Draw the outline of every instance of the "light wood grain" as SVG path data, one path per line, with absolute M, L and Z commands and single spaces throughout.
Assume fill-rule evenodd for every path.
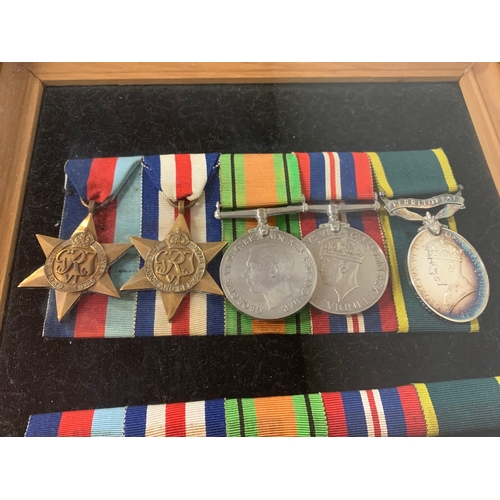
M 46 85 L 89 85 L 112 84 L 157 84 L 180 83 L 237 83 L 310 82 L 369 82 L 398 81 L 402 82 L 437 81 L 458 81 L 472 63 L 25 63 L 25 67 L 31 71 Z
M 0 247 L 0 327 L 3 316 L 9 280 L 9 273 L 15 248 L 18 227 L 23 201 L 26 180 L 37 123 L 43 88 L 41 82 L 18 63 L 3 63 L 0 69 L 0 226 L 1 230 Z
M 44 85 L 154 84 L 165 83 L 215 83 L 314 82 L 451 81 L 459 81 L 465 99 L 490 169 L 497 187 L 500 192 L 500 67 L 495 63 L 379 63 L 110 63 L 4 63 L 0 68 L 0 225 L 2 232 L 0 243 L 0 321 L 3 314 L 9 275 L 23 200 L 25 184 L 37 122 L 42 93 Z
M 500 194 L 500 69 L 498 63 L 477 63 L 463 75 L 459 82 L 466 104 L 491 173 L 497 189 Z

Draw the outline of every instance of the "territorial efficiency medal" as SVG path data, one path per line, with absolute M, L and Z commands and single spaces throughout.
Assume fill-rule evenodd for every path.
M 443 194 L 427 199 L 402 198 L 394 200 L 382 199 L 389 214 L 408 220 L 423 222 L 423 226 L 419 228 L 418 233 L 411 243 L 408 251 L 407 264 L 409 278 L 419 297 L 428 308 L 441 317 L 453 322 L 468 322 L 478 317 L 485 309 L 489 296 L 489 280 L 484 264 L 476 251 L 466 239 L 439 222 L 440 219 L 452 216 L 458 210 L 464 208 L 464 200 L 461 195 L 461 186 L 456 194 Z M 433 217 L 428 211 L 424 217 L 408 208 L 428 209 L 443 205 L 445 206 Z
M 309 248 L 317 264 L 320 277 L 310 303 L 316 308 L 331 314 L 347 315 L 359 313 L 373 306 L 380 298 L 387 287 L 389 276 L 388 264 L 383 251 L 374 240 L 364 233 L 338 220 L 339 213 L 379 209 L 380 204 L 376 201 L 372 204 L 347 204 L 309 205 L 307 211 L 328 214 L 329 221 L 310 233 L 303 239 L 303 243 Z
M 62 321 L 65 316 L 76 303 L 84 292 L 91 292 L 118 298 L 120 297 L 107 272 L 108 268 L 130 248 L 131 244 L 101 244 L 98 240 L 94 223 L 93 216 L 96 206 L 94 201 L 88 201 L 89 214 L 79 225 L 68 240 L 40 235 L 36 235 L 46 257 L 46 263 L 17 286 L 31 288 L 37 287 L 54 288 L 55 294 L 58 321 Z
M 220 281 L 226 297 L 235 308 L 249 316 L 260 319 L 275 320 L 295 314 L 309 302 L 315 289 L 317 278 L 317 269 L 313 256 L 307 247 L 295 236 L 268 225 L 267 216 L 303 212 L 307 205 L 303 202 L 301 206 L 293 206 L 222 212 L 218 202 L 215 218 L 243 218 L 256 217 L 258 226 L 235 240 L 223 255 L 220 267 Z

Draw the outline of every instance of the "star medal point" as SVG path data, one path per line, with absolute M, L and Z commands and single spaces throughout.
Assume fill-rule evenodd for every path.
M 215 281 L 207 271 L 207 265 L 222 249 L 228 243 L 220 242 L 194 243 L 184 216 L 184 200 L 179 200 L 177 205 L 179 214 L 170 230 L 163 240 L 154 240 L 136 237 L 130 237 L 133 244 L 144 260 L 144 266 L 127 282 L 122 286 L 120 290 L 155 290 L 160 293 L 168 320 L 170 323 L 182 301 L 189 292 L 199 292 L 223 295 L 222 291 Z
M 46 258 L 45 264 L 20 283 L 17 287 L 35 288 L 40 287 L 54 289 L 56 302 L 57 317 L 60 322 L 78 301 L 83 293 L 90 292 L 120 298 L 119 294 L 112 282 L 107 271 L 109 267 L 125 253 L 132 246 L 128 244 L 106 244 L 98 242 L 93 216 L 95 204 L 91 201 L 89 205 L 89 213 L 67 240 L 36 234 L 37 238 Z

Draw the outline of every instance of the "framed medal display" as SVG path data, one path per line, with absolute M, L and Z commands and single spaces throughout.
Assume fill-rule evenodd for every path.
M 0 354 L 1 390 L 6 396 L 1 411 L 0 435 L 23 435 L 30 415 L 78 409 L 138 407 L 122 414 L 139 419 L 139 406 L 166 404 L 165 430 L 182 413 L 187 433 L 201 400 L 206 412 L 224 416 L 226 428 L 239 435 L 250 435 L 267 408 L 258 398 L 273 398 L 289 395 L 313 395 L 287 400 L 300 422 L 312 422 L 318 434 L 324 433 L 322 412 L 333 416 L 337 401 L 321 402 L 314 394 L 340 391 L 344 414 L 371 409 L 374 434 L 392 433 L 391 420 L 384 421 L 379 409 L 393 401 L 383 388 L 394 388 L 404 410 L 407 384 L 422 382 L 432 392 L 435 382 L 498 376 L 500 372 L 497 349 L 499 281 L 497 233 L 499 198 L 495 187 L 498 141 L 494 136 L 495 99 L 488 99 L 489 77 L 497 71 L 488 65 L 459 64 L 410 66 L 360 66 L 340 84 L 341 65 L 314 65 L 314 82 L 306 79 L 304 66 L 290 66 L 286 85 L 280 82 L 276 67 L 248 66 L 244 84 L 236 66 L 200 67 L 196 83 L 174 66 L 158 66 L 153 86 L 145 75 L 117 74 L 113 67 L 38 64 L 1 66 L 2 100 L 18 111 L 8 130 L 10 149 L 1 150 L 4 177 L 2 205 L 4 275 L 2 342 Z M 115 178 L 101 167 L 104 158 L 120 173 L 128 163 L 136 165 L 109 203 L 93 211 L 94 231 L 75 231 L 88 215 L 90 201 L 63 167 L 86 164 L 112 190 Z M 464 210 L 437 216 L 443 205 L 415 210 L 423 218 L 419 223 L 390 214 L 389 204 L 401 200 L 428 200 L 438 196 L 458 196 L 458 182 L 463 186 Z M 192 206 L 189 193 L 166 194 L 186 165 L 180 179 L 200 180 L 192 165 L 202 168 L 206 183 Z M 445 174 L 441 185 L 423 169 L 425 165 L 444 166 L 448 161 L 455 184 Z M 71 308 L 58 308 L 56 294 L 60 282 L 66 294 L 79 293 Z M 41 267 L 48 269 L 32 289 L 16 287 Z M 493 428 L 453 428 L 451 434 L 495 433 Z M 217 201 L 222 214 L 252 211 L 252 216 L 216 218 Z M 107 245 L 127 245 L 122 255 L 109 254 Z M 120 297 L 93 292 L 96 286 L 110 290 L 110 282 Z M 271 73 L 279 80 L 273 85 L 260 85 Z M 36 234 L 43 235 L 51 245 L 38 245 Z M 291 206 L 298 212 L 272 212 Z M 288 306 L 293 314 L 277 314 Z M 215 423 L 205 424 L 207 436 Z M 366 183 L 362 172 L 374 175 Z M 391 168 L 400 173 L 394 181 Z M 436 421 L 442 422 L 436 405 Z

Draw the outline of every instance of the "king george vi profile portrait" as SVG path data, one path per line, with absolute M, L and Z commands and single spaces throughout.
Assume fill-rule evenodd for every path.
M 265 246 L 249 249 L 250 253 L 249 257 L 246 263 L 246 269 L 242 276 L 245 280 L 249 288 L 252 293 L 263 293 L 268 306 L 268 311 L 279 306 L 287 299 L 293 295 L 289 281 L 293 268 L 294 261 L 291 251 L 287 248 L 281 248 L 274 245 Z
M 473 285 L 463 276 L 461 267 L 464 254 L 463 250 L 451 241 L 447 241 L 442 237 L 437 241 L 432 241 L 426 245 L 425 249 L 429 264 L 429 274 L 433 276 L 438 285 L 446 286 L 446 290 L 443 298 L 443 304 L 447 313 L 451 313 L 464 299 L 476 291 Z
M 357 275 L 359 268 L 363 261 L 364 255 L 364 249 L 359 243 L 345 235 L 342 237 L 339 236 L 327 238 L 321 242 L 320 249 L 320 274 L 324 284 L 333 287 L 340 303 L 347 295 L 358 288 Z

